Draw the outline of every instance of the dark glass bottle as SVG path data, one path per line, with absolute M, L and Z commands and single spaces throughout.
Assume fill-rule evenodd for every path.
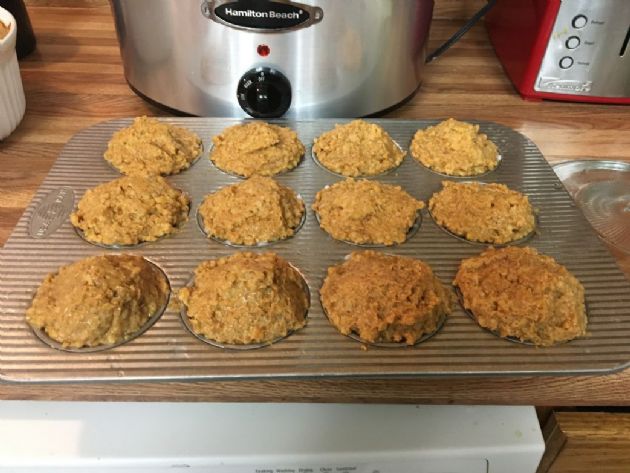
M 15 18 L 17 25 L 16 50 L 18 59 L 21 59 L 31 53 L 36 48 L 36 40 L 27 10 L 23 0 L 0 0 L 0 7 L 1 7 L 9 11 Z

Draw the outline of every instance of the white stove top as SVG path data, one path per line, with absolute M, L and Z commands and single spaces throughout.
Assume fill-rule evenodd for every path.
M 480 473 L 494 472 L 534 473 L 544 450 L 544 443 L 533 407 L 375 405 L 303 404 L 143 403 L 107 403 L 7 401 L 0 403 L 0 472 L 22 473 L 135 472 L 168 473 L 184 472 L 245 473 Z

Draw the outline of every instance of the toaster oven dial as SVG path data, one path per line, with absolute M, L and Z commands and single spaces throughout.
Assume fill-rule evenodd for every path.
M 251 116 L 257 118 L 273 118 L 282 116 L 290 107 L 292 94 L 289 80 L 280 72 L 274 69 L 267 67 L 260 67 L 250 70 L 243 75 L 239 81 L 237 91 L 238 102 L 245 112 Z

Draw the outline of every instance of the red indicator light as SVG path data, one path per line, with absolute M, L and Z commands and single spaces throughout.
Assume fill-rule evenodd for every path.
M 269 46 L 262 44 L 257 47 L 257 52 L 260 56 L 265 57 L 269 55 L 270 54 L 270 50 Z

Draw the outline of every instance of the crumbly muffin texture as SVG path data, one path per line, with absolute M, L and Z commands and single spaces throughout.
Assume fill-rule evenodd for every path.
M 406 258 L 369 251 L 352 253 L 344 263 L 329 268 L 327 275 L 320 292 L 322 304 L 331 323 L 344 335 L 354 333 L 367 342 L 403 342 L 411 346 L 424 335 L 435 332 L 443 318 L 452 312 L 452 298 L 450 293 L 433 273 L 429 265 L 418 259 Z
M 355 120 L 346 124 L 336 125 L 334 129 L 323 134 L 314 140 L 313 151 L 317 159 L 323 166 L 331 171 L 348 177 L 371 176 L 385 172 L 398 166 L 403 160 L 406 153 L 400 149 L 383 128 L 378 125 L 361 120 Z
M 509 189 L 506 185 L 493 183 L 487 184 L 472 182 L 460 183 L 444 181 L 442 190 L 433 195 L 429 202 L 429 209 L 435 221 L 440 225 L 455 234 L 472 241 L 496 244 L 505 244 L 525 237 L 533 232 L 535 228 L 535 213 L 527 197 L 519 192 Z
M 38 289 L 32 304 L 26 313 L 27 322 L 33 327 L 44 330 L 50 338 L 69 348 L 92 347 L 117 343 L 133 335 L 159 310 L 166 304 L 169 292 L 168 281 L 160 270 L 140 256 L 126 255 L 105 255 L 87 258 L 60 268 L 58 272 L 49 274 Z
M 243 344 L 268 343 L 304 326 L 309 305 L 306 285 L 301 275 L 287 261 L 273 253 L 256 254 L 244 252 L 228 257 L 203 262 L 196 268 L 193 286 L 180 289 L 179 298 L 186 307 L 188 317 L 194 332 L 216 342 L 228 344 Z
M 417 131 L 412 141 L 410 149 L 412 156 L 422 164 L 435 171 L 443 174 L 457 176 L 474 176 L 493 170 L 498 164 L 498 150 L 495 144 L 484 134 L 479 132 L 479 126 L 459 121 L 450 118 L 436 125 Z
M 500 249 L 488 249 L 479 256 L 463 260 L 453 284 L 460 289 L 464 307 L 472 312 L 479 325 L 505 337 L 509 336 L 541 346 L 549 346 L 586 335 L 587 319 L 583 286 L 567 269 L 548 256 L 540 254 L 533 248 L 508 247 Z
M 297 166 L 305 151 L 304 145 L 300 141 L 296 133 L 291 129 L 259 121 L 255 121 L 229 127 L 213 138 L 213 148 L 209 156 L 211 161 L 221 170 L 244 177 L 249 177 L 254 175 L 271 176 L 292 169 Z
M 159 176 L 148 177 L 134 176 L 123 176 L 123 177 L 87 190 L 70 217 L 72 224 L 83 232 L 84 237 L 91 242 L 108 245 L 131 245 L 154 240 L 177 231 L 188 219 L 190 200 L 184 193 L 171 187 L 165 179 Z
M 334 238 L 359 244 L 376 244 L 391 245 L 404 242 L 418 215 L 418 211 L 424 207 L 424 203 L 413 198 L 399 186 L 383 184 L 376 181 L 347 179 L 325 188 L 318 192 L 312 208 L 318 214 L 320 226 Z
M 154 118 L 143 116 L 135 119 L 132 125 L 115 133 L 109 143 L 104 158 L 122 173 L 128 175 L 151 176 L 176 174 L 188 168 L 191 164 L 202 152 L 202 141 L 197 135 L 181 127 L 161 122 Z
M 269 177 L 254 176 L 244 182 L 226 187 L 206 197 L 199 209 L 206 234 L 235 244 L 252 245 L 284 239 L 293 235 L 297 230 L 305 212 L 304 203 L 292 189 L 282 186 Z

